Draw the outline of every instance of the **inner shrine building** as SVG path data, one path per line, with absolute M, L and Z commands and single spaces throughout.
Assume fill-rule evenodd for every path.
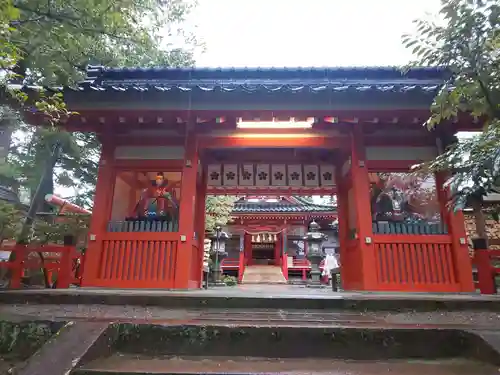
M 205 69 L 197 68 L 116 69 L 90 66 L 86 80 L 76 87 L 62 89 L 69 109 L 78 112 L 65 125 L 69 131 L 97 132 L 102 147 L 82 285 L 96 287 L 193 289 L 201 286 L 206 195 L 215 195 L 295 197 L 321 195 L 336 196 L 342 283 L 345 290 L 376 291 L 473 292 L 472 273 L 462 212 L 452 213 L 446 208 L 447 194 L 443 186 L 446 175 L 415 177 L 407 174 L 412 165 L 434 158 L 451 142 L 456 131 L 473 130 L 478 126 L 468 116 L 429 131 L 422 125 L 428 117 L 430 105 L 448 73 L 436 68 L 415 68 L 403 73 L 394 68 Z M 287 256 L 285 247 L 278 248 L 274 267 L 282 267 Z M 252 265 L 243 253 L 243 264 L 248 271 Z

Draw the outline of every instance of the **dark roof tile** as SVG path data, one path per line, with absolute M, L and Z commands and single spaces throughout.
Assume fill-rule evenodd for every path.
M 277 202 L 250 202 L 242 200 L 236 202 L 233 209 L 233 214 L 248 214 L 277 213 L 336 213 L 336 207 L 332 205 L 321 205 L 312 203 L 301 197 L 294 197 L 293 199 L 298 203 L 294 203 L 284 200 Z
M 85 81 L 80 85 L 80 89 L 87 89 L 99 91 L 125 91 L 130 90 L 167 92 L 172 91 L 197 91 L 210 92 L 214 91 L 229 92 L 255 92 L 259 91 L 296 93 L 301 92 L 321 92 L 328 91 L 339 93 L 349 91 L 409 92 L 410 91 L 435 92 L 449 76 L 448 72 L 440 68 L 413 68 L 404 73 L 399 68 L 393 67 L 315 68 L 107 68 L 99 66 L 89 66 Z

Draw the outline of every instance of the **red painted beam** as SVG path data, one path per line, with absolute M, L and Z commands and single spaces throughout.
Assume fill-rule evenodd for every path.
M 346 142 L 336 136 L 335 138 L 322 136 L 306 136 L 297 134 L 287 137 L 279 137 L 268 134 L 261 137 L 235 137 L 202 137 L 199 142 L 200 148 L 234 148 L 243 147 L 274 148 L 285 147 L 291 148 L 312 147 L 324 148 L 327 149 L 345 147 Z

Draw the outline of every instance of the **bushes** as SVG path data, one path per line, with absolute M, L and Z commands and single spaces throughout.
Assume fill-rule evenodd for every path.
M 233 286 L 237 285 L 237 278 L 233 276 L 225 276 L 222 281 L 227 285 L 225 286 Z

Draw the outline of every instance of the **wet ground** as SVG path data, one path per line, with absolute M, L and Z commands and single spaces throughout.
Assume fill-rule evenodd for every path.
M 77 295 L 97 295 L 120 296 L 142 295 L 147 296 L 162 296 L 223 297 L 293 298 L 302 299 L 306 298 L 323 299 L 348 299 L 352 298 L 369 299 L 394 299 L 441 300 L 458 301 L 463 300 L 500 301 L 500 295 L 481 295 L 477 293 L 415 293 L 393 292 L 353 292 L 349 291 L 333 292 L 330 287 L 318 288 L 309 288 L 303 285 L 249 284 L 229 287 L 212 287 L 207 290 L 196 289 L 192 290 L 137 289 L 99 288 L 93 288 L 45 289 L 2 290 L 0 293 L 17 294 L 37 294 L 58 295 L 71 293 Z
M 346 312 L 338 311 L 304 310 L 274 310 L 254 309 L 250 311 L 234 309 L 172 309 L 157 307 L 94 305 L 47 305 L 0 305 L 0 319 L 48 319 L 106 321 L 135 321 L 157 323 L 184 324 L 231 324 L 300 326 L 304 325 L 347 326 L 397 326 L 434 327 L 432 326 L 500 330 L 500 313 L 475 311 L 453 312 Z
M 234 357 L 227 358 L 223 357 L 202 358 L 198 357 L 152 357 L 137 355 L 128 355 L 117 353 L 110 357 L 97 360 L 84 367 L 88 369 L 122 371 L 134 371 L 146 373 L 164 373 L 168 372 L 199 373 L 276 373 L 299 374 L 364 375 L 398 374 L 402 375 L 491 375 L 500 373 L 498 368 L 490 365 L 462 359 L 452 359 L 433 361 L 400 360 L 396 361 L 343 361 L 323 359 L 309 359 L 305 358 L 285 359 Z

